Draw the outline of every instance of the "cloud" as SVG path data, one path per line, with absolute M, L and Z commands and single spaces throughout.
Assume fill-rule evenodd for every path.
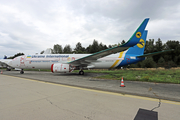
M 81 42 L 84 47 L 86 47 L 93 42 L 94 38 L 95 39 L 107 45 L 111 44 L 115 44 L 124 40 L 128 40 L 143 20 L 145 18 L 149 17 L 150 19 L 147 27 L 148 31 L 148 39 L 153 39 L 157 40 L 159 37 L 164 43 L 168 40 L 178 40 L 180 36 L 179 32 L 180 18 L 180 2 L 177 0 L 159 0 L 157 1 L 153 0 L 149 1 L 139 0 L 134 1 L 134 0 L 90 0 L 75 0 L 71 1 L 57 0 L 50 1 L 46 0 L 31 0 L 27 1 L 17 0 L 10 0 L 6 1 L 0 0 L 0 50 L 1 48 L 0 57 L 1 58 L 5 55 L 11 56 L 19 52 L 22 52 L 26 54 L 30 54 L 39 53 L 47 48 L 52 48 L 54 44 L 59 44 L 63 46 L 70 44 L 74 49 L 76 42 Z

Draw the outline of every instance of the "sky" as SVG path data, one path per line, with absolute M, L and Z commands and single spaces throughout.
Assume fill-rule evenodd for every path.
M 48 48 L 53 48 L 54 44 L 58 44 L 64 46 L 69 44 L 73 49 L 79 41 L 84 48 L 92 44 L 94 39 L 107 45 L 111 45 L 119 43 L 123 40 L 127 41 L 135 31 L 145 18 L 151 18 L 146 28 L 148 30 L 148 34 L 147 39 L 155 39 L 155 42 L 159 37 L 164 44 L 169 40 L 179 40 L 180 36 L 180 0 L 50 0 L 0 0 L 0 58 L 3 58 L 5 54 L 9 57 L 14 55 L 18 53 L 31 54 L 39 53 L 44 50 Z

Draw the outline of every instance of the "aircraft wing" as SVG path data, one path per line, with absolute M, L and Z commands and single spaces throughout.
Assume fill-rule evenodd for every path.
M 145 54 L 138 56 L 136 56 L 140 58 L 143 57 L 147 57 L 157 55 L 165 52 L 169 52 L 175 50 L 173 49 L 169 49 L 171 50 L 167 50 L 156 52 Z
M 97 52 L 88 56 L 86 56 L 82 58 L 69 62 L 69 64 L 71 64 L 75 66 L 80 66 L 78 65 L 85 66 L 90 63 L 93 62 L 97 61 L 97 59 L 107 56 L 114 53 L 115 55 L 115 53 L 123 51 L 129 48 L 130 47 L 124 47 L 116 46 L 118 47 L 114 47 L 109 49 L 103 50 L 99 52 Z
M 149 20 L 149 18 L 148 18 L 144 20 L 132 36 L 127 42 L 122 45 L 111 48 L 97 52 L 95 53 L 81 58 L 67 63 L 70 64 L 71 64 L 75 66 L 86 66 L 92 62 L 96 62 L 97 60 L 97 59 L 107 56 L 111 54 L 114 54 L 118 52 L 124 51 L 131 47 L 132 47 L 138 43 L 141 37 L 143 32 L 144 32 L 146 26 Z

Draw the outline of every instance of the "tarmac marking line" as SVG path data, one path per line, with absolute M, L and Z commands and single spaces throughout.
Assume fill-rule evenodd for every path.
M 145 97 L 133 95 L 124 94 L 120 93 L 110 92 L 106 91 L 96 90 L 85 88 L 78 87 L 67 85 L 63 85 L 59 83 L 58 85 L 58 83 L 54 83 L 43 81 L 41 81 L 33 79 L 24 78 L 13 76 L 7 75 L 3 75 L 6 76 L 14 78 L 19 78 L 19 79 L 31 81 L 36 82 L 48 84 L 59 86 L 64 87 L 72 88 L 82 90 L 96 92 L 106 94 L 114 95 L 118 96 L 122 96 L 132 98 L 146 100 L 152 101 L 159 102 L 159 99 L 147 97 Z M 161 98 L 161 102 L 164 103 L 172 104 L 176 105 L 180 105 L 180 102 L 173 101 L 167 100 L 162 100 Z

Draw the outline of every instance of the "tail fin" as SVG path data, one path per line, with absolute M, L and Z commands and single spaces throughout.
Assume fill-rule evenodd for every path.
M 47 48 L 45 52 L 42 54 L 52 54 L 52 49 L 51 48 Z
M 139 42 L 141 37 L 142 37 L 142 35 L 149 20 L 149 18 L 146 18 L 141 24 L 132 36 L 129 40 L 129 41 L 123 44 L 122 46 L 124 47 L 133 46 Z
M 148 32 L 149 31 L 145 30 L 142 35 L 141 39 L 139 40 L 138 44 L 133 47 L 129 48 L 129 51 L 128 49 L 127 54 L 141 55 L 143 55 L 145 47 L 147 34 Z
M 136 63 L 145 59 L 144 57 L 142 58 L 140 58 L 136 59 L 136 56 L 140 56 L 143 55 L 145 47 L 147 34 L 147 31 L 145 30 L 142 35 L 141 38 L 138 43 L 134 46 L 129 48 L 129 49 L 125 51 L 120 53 L 121 57 L 123 56 L 124 58 L 117 67 L 121 67 L 125 65 Z
M 3 59 L 7 59 L 7 58 L 6 54 Z

